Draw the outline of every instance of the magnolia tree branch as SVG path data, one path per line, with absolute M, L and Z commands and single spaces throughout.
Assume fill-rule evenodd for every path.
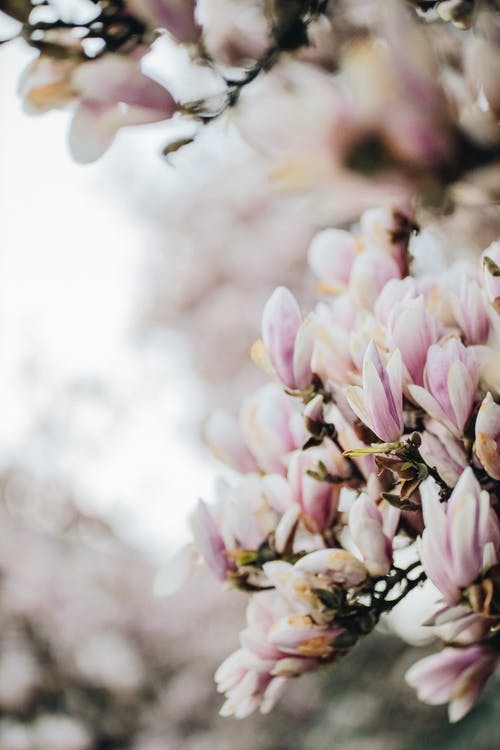
M 30 0 L 0 0 L 0 10 L 18 21 L 23 23 L 27 22 L 33 7 Z

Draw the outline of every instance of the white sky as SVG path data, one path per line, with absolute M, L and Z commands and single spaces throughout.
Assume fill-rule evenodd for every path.
M 97 508 L 111 518 L 119 532 L 161 559 L 187 538 L 186 513 L 199 496 L 210 497 L 218 467 L 190 437 L 203 396 L 202 388 L 190 371 L 186 347 L 179 335 L 156 331 L 139 339 L 133 328 L 140 312 L 142 263 L 147 247 L 147 230 L 124 204 L 126 189 L 114 190 L 112 176 L 128 158 L 138 158 L 138 134 L 123 134 L 105 157 L 95 165 L 80 167 L 72 161 L 66 146 L 69 113 L 53 112 L 34 118 L 23 113 L 16 91 L 17 78 L 33 53 L 19 41 L 0 48 L 0 464 L 6 466 L 19 462 L 41 477 L 55 475 L 68 478 L 83 506 Z M 150 158 L 156 179 L 173 180 L 166 167 L 158 164 L 157 147 L 165 138 L 158 126 L 140 130 L 141 152 L 138 181 Z

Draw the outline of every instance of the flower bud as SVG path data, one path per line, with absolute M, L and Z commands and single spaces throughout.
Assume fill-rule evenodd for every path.
M 345 393 L 351 407 L 360 419 L 383 441 L 390 442 L 397 440 L 401 437 L 404 428 L 403 414 L 402 369 L 401 355 L 397 349 L 393 354 L 385 367 L 376 346 L 372 340 L 366 351 L 363 362 L 363 387 L 353 386 L 346 388 Z
M 304 556 L 295 564 L 295 568 L 312 573 L 325 575 L 333 582 L 349 586 L 356 586 L 366 580 L 367 576 L 367 570 L 365 566 L 362 562 L 349 552 L 343 549 L 326 549 L 315 551 Z
M 344 230 L 334 229 L 325 229 L 317 234 L 310 245 L 308 254 L 309 264 L 313 272 L 329 291 L 336 292 L 343 288 L 348 283 L 352 266 L 357 253 L 357 242 L 351 233 Z
M 476 437 L 474 447 L 475 453 L 490 476 L 496 480 L 500 480 L 500 405 L 495 403 L 490 393 L 488 392 L 481 405 L 476 419 L 475 432 Z

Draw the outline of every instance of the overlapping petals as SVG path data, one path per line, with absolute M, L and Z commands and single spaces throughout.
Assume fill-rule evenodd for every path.
M 463 589 L 470 585 L 480 574 L 484 567 L 490 567 L 500 560 L 500 525 L 497 517 L 490 504 L 490 498 L 487 492 L 482 490 L 470 466 L 462 474 L 451 495 L 446 508 L 441 504 L 435 486 L 427 486 L 422 494 L 422 503 L 425 527 L 422 537 L 421 559 L 426 573 L 442 594 L 445 601 L 449 604 L 454 604 L 460 601 Z
M 498 648 L 496 632 L 500 623 L 500 525 L 498 514 L 500 467 L 500 394 L 482 390 L 500 334 L 487 300 L 496 300 L 494 246 L 482 274 L 469 263 L 456 264 L 440 277 L 430 274 L 408 276 L 408 238 L 394 229 L 395 213 L 381 208 L 364 215 L 354 233 L 324 229 L 312 243 L 309 254 L 322 299 L 305 318 L 290 291 L 279 287 L 267 303 L 263 318 L 263 342 L 253 356 L 277 380 L 246 400 L 238 421 L 219 413 L 208 425 L 212 449 L 244 475 L 243 480 L 225 488 L 216 507 L 199 509 L 199 551 L 216 575 L 247 591 L 273 590 L 254 594 L 253 601 L 274 602 L 264 621 L 250 623 L 241 635 L 241 649 L 224 663 L 217 675 L 218 687 L 227 694 L 222 713 L 243 716 L 258 708 L 265 713 L 282 693 L 290 677 L 331 662 L 348 650 L 425 579 L 436 592 L 422 619 L 450 647 L 412 667 L 407 678 L 425 702 L 449 704 L 450 720 L 458 720 L 471 708 L 496 664 Z M 376 270 L 374 258 L 384 259 Z M 412 226 L 407 217 L 401 226 Z
M 446 648 L 440 653 L 424 658 L 411 667 L 406 674 L 406 679 L 409 685 L 417 690 L 418 697 L 424 702 L 433 705 L 447 704 L 450 722 L 457 722 L 468 713 L 477 700 L 496 667 L 497 658 L 494 652 L 480 646 L 472 646 L 465 649 Z
M 471 414 L 473 404 L 477 396 L 480 368 L 480 352 L 474 347 L 466 347 L 458 338 L 451 338 L 440 344 L 434 344 L 428 350 L 424 374 L 424 387 L 409 384 L 408 389 L 411 396 L 430 416 L 444 424 L 456 437 L 462 437 L 465 426 Z
M 21 93 L 30 106 L 41 111 L 74 103 L 75 111 L 70 130 L 69 140 L 72 153 L 77 162 L 87 163 L 98 159 L 109 147 L 121 127 L 151 123 L 168 119 L 176 112 L 177 105 L 170 93 L 165 88 L 142 73 L 139 56 L 107 54 L 97 59 L 86 62 L 71 60 L 53 60 L 43 55 L 36 59 L 24 76 L 21 86 Z
M 363 362 L 363 372 L 362 387 L 352 386 L 346 389 L 346 396 L 351 407 L 364 424 L 368 426 L 382 441 L 389 442 L 397 440 L 402 435 L 404 427 L 403 416 L 402 365 L 401 356 L 398 349 L 393 353 L 385 366 L 375 343 L 371 341 L 366 351 Z

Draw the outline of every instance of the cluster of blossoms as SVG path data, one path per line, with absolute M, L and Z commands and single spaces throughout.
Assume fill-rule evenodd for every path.
M 365 212 L 355 233 L 327 228 L 314 237 L 308 258 L 319 283 L 320 303 L 304 319 L 293 295 L 282 286 L 274 292 L 263 311 L 262 338 L 252 349 L 253 358 L 276 379 L 244 401 L 238 420 L 220 410 L 207 424 L 207 438 L 214 452 L 240 474 L 236 482 L 222 483 L 213 508 L 201 501 L 192 519 L 196 551 L 219 579 L 251 593 L 246 627 L 240 635 L 241 647 L 222 664 L 215 677 L 219 688 L 227 697 L 221 713 L 242 718 L 258 708 L 269 712 L 291 678 L 341 658 L 390 611 L 420 585 L 426 585 L 435 601 L 433 616 L 425 623 L 447 646 L 409 669 L 407 680 L 429 704 L 449 703 L 450 720 L 457 721 L 469 711 L 496 666 L 500 643 L 500 524 L 497 516 L 500 472 L 500 413 L 497 361 L 500 338 L 500 243 L 494 243 L 482 254 L 481 263 L 457 262 L 442 273 L 419 271 L 410 237 L 417 230 L 407 215 L 399 210 L 376 209 Z
M 25 72 L 20 82 L 20 92 L 30 112 L 41 112 L 72 105 L 74 112 L 69 137 L 70 148 L 76 160 L 85 163 L 99 158 L 111 144 L 118 130 L 124 126 L 158 122 L 171 118 L 177 108 L 174 98 L 166 88 L 142 72 L 141 61 L 149 51 L 159 28 L 167 30 L 180 43 L 194 43 L 199 37 L 200 31 L 194 17 L 194 2 L 164 2 L 128 0 L 124 2 L 111 0 L 100 2 L 84 2 L 65 9 L 65 3 L 51 2 L 32 9 L 29 2 L 24 17 L 23 36 L 41 52 Z
M 366 211 L 355 233 L 328 228 L 315 237 L 309 253 L 322 301 L 305 319 L 290 291 L 278 287 L 264 308 L 262 338 L 253 349 L 253 357 L 275 380 L 244 402 L 238 421 L 219 411 L 208 424 L 208 439 L 215 452 L 241 475 L 237 482 L 221 483 L 215 507 L 200 503 L 192 519 L 197 551 L 219 579 L 252 594 L 240 648 L 221 665 L 215 679 L 227 699 L 221 712 L 242 718 L 256 709 L 269 711 L 292 678 L 338 660 L 421 585 L 433 593 L 436 605 L 427 625 L 446 647 L 414 666 L 406 677 L 426 703 L 449 703 L 450 720 L 458 720 L 471 708 L 496 665 L 500 643 L 500 527 L 498 517 L 500 455 L 500 380 L 494 366 L 500 343 L 500 243 L 485 249 L 479 265 L 458 262 L 441 273 L 421 271 L 412 258 L 411 236 L 417 230 L 407 208 L 416 196 L 420 203 L 442 205 L 445 190 L 453 208 L 462 202 L 483 207 L 498 200 L 500 34 L 497 0 L 450 0 L 430 2 L 390 0 L 76 0 L 73 10 L 59 0 L 0 0 L 0 8 L 21 21 L 23 37 L 39 52 L 19 85 L 26 104 L 35 111 L 73 107 L 69 144 L 76 159 L 87 163 L 103 155 L 122 126 L 168 121 L 175 115 L 202 124 L 218 119 L 238 102 L 232 121 L 241 137 L 263 158 L 275 182 L 309 198 L 316 211 L 310 224 L 325 225 L 324 217 L 351 218 L 367 206 L 401 197 L 399 209 Z M 210 81 L 209 91 L 196 101 L 147 75 L 144 62 L 152 47 L 166 40 L 185 47 L 192 62 Z M 166 147 L 168 153 L 192 141 L 191 134 Z
M 498 158 L 498 15 L 495 0 L 481 3 L 447 2 L 413 3 L 402 0 L 365 0 L 330 2 L 323 0 L 143 0 L 76 0 L 77 14 L 57 0 L 34 4 L 27 0 L 10 0 L 0 3 L 0 9 L 25 8 L 16 15 L 23 20 L 22 36 L 40 52 L 22 78 L 19 91 L 34 112 L 67 106 L 75 108 L 69 138 L 74 158 L 87 163 L 103 155 L 121 127 L 169 120 L 176 114 L 190 132 L 166 146 L 166 154 L 193 141 L 193 120 L 202 124 L 218 118 L 243 98 L 235 123 L 245 139 L 258 148 L 294 156 L 276 169 L 288 181 L 310 189 L 329 177 L 345 183 L 351 203 L 355 192 L 366 192 L 365 208 L 378 187 L 385 195 L 408 190 L 429 193 Z M 144 72 L 144 56 L 166 39 L 187 49 L 196 77 L 207 82 L 206 91 L 195 97 L 174 80 L 165 85 Z M 467 31 L 443 22 L 443 18 L 474 27 Z M 435 16 L 442 22 L 438 25 L 425 23 Z M 304 121 L 303 111 L 314 113 Z M 260 85 L 248 87 L 258 77 Z M 245 96 L 252 87 L 256 96 Z

